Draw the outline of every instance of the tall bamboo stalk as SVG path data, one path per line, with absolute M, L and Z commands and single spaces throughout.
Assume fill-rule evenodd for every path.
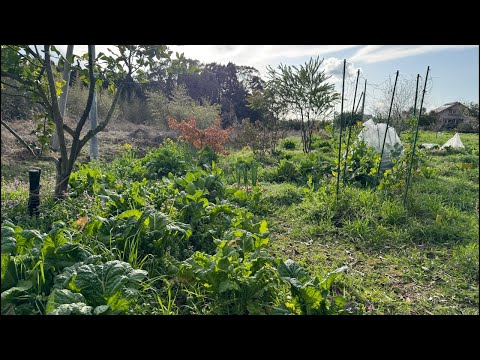
M 385 133 L 382 145 L 381 152 L 380 160 L 377 171 L 377 179 L 378 177 L 380 172 L 380 168 L 383 156 L 386 138 L 387 136 L 389 125 L 391 114 L 391 112 L 393 105 L 394 98 L 399 72 L 397 69 L 396 76 L 393 90 L 391 102 L 388 115 Z
M 336 201 L 339 201 L 338 200 L 340 173 L 341 150 L 342 142 L 343 119 L 344 92 L 345 75 L 346 63 L 346 59 L 344 59 L 343 73 L 342 88 L 341 110 L 340 125 L 339 147 L 338 152 L 338 158 L 337 173 L 336 194 Z
M 406 201 L 410 182 L 411 178 L 411 172 L 413 164 L 418 133 L 420 118 L 422 111 L 423 104 L 425 92 L 426 92 L 426 87 L 429 71 L 429 67 L 428 65 L 424 85 L 424 87 L 419 111 L 419 115 L 417 121 L 414 139 L 411 159 L 408 171 L 406 187 L 404 198 L 404 206 L 406 205 Z M 417 100 L 418 88 L 419 79 L 420 75 L 418 74 L 417 73 L 417 78 L 416 93 L 415 100 L 414 115 L 415 117 L 416 109 L 416 104 Z
M 348 129 L 349 129 L 348 133 L 346 151 L 344 167 L 343 184 L 345 187 L 346 179 L 346 175 L 347 163 L 348 153 L 351 135 L 352 122 L 354 113 L 356 97 L 358 85 L 360 69 L 358 69 L 357 74 L 356 84 L 353 102 L 351 116 L 350 123 Z

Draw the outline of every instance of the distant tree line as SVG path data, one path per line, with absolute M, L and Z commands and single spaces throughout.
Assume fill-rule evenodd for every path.
M 152 114 L 147 111 L 151 106 L 148 99 L 160 97 L 168 102 L 177 100 L 177 105 L 180 96 L 189 105 L 196 104 L 198 111 L 202 106 L 213 107 L 220 113 L 222 127 L 228 127 L 247 118 L 254 122 L 260 119 L 260 111 L 247 106 L 247 97 L 258 91 L 263 90 L 264 84 L 257 69 L 247 66 L 239 66 L 232 63 L 225 65 L 214 63 L 203 64 L 196 60 L 186 58 L 180 53 L 175 57 L 167 57 L 156 60 L 153 66 L 139 76 L 128 78 L 122 90 L 119 101 L 119 109 L 124 112 L 120 115 L 133 123 L 146 123 L 152 120 Z M 2 116 L 10 120 L 19 119 L 29 119 L 36 115 L 38 107 L 22 94 L 16 91 L 15 80 L 5 79 L 2 88 L 2 98 L 1 102 Z M 87 85 L 79 80 L 81 76 L 79 69 L 74 69 L 71 74 L 69 85 L 78 93 L 71 96 L 86 96 Z M 53 64 L 53 70 L 56 76 L 60 78 L 64 63 Z M 106 91 L 103 97 L 103 102 L 111 102 Z M 105 91 L 110 85 L 108 81 L 104 81 L 102 87 Z M 68 101 L 69 112 L 76 102 Z M 166 116 L 162 121 L 166 123 Z

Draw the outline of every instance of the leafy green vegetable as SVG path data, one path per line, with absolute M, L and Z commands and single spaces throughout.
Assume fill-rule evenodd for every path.
M 113 311 L 124 311 L 128 309 L 129 301 L 137 295 L 137 290 L 140 283 L 148 273 L 143 270 L 134 270 L 130 264 L 116 260 L 104 263 L 100 263 L 98 258 L 91 257 L 84 262 L 77 263 L 72 266 L 65 268 L 64 271 L 55 278 L 55 289 L 69 289 L 75 292 L 80 293 L 85 297 L 87 304 L 96 306 L 109 304 Z
M 20 280 L 16 286 L 9 289 L 1 293 L 1 309 L 3 314 L 8 307 L 9 309 L 9 305 L 14 303 L 17 298 L 25 294 L 28 290 L 32 288 L 32 282 L 24 280 Z
M 68 311 L 75 312 L 80 310 L 84 312 L 89 308 L 89 315 L 91 312 L 92 308 L 85 305 L 86 301 L 83 295 L 79 293 L 74 293 L 67 289 L 54 289 L 49 296 L 46 306 L 46 314 L 66 314 Z M 72 307 L 68 307 L 64 305 L 72 305 Z
M 83 303 L 73 303 L 71 304 L 63 304 L 61 305 L 57 308 L 49 313 L 49 315 L 91 315 L 92 313 L 92 307 L 87 305 Z

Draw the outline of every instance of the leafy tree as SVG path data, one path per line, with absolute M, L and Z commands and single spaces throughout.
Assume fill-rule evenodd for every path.
M 316 59 L 311 58 L 309 61 L 299 67 L 280 64 L 276 70 L 268 66 L 268 72 L 269 78 L 279 95 L 280 99 L 288 105 L 290 111 L 300 117 L 303 150 L 306 154 L 311 150 L 312 138 L 314 126 L 314 121 L 331 109 L 334 102 L 338 100 L 339 94 L 334 91 L 334 85 L 326 81 L 331 77 L 325 74 L 325 71 L 320 69 L 323 62 L 318 56 Z
M 478 121 L 479 117 L 479 103 L 471 102 L 467 103 L 465 103 L 466 108 L 467 107 L 465 111 L 466 115 L 477 119 Z
M 93 136 L 105 129 L 111 118 L 124 86 L 133 79 L 142 79 L 145 73 L 144 69 L 151 66 L 156 59 L 165 57 L 166 46 L 151 46 L 121 45 L 117 47 L 120 54 L 107 55 L 100 52 L 95 60 L 93 53 L 93 45 L 88 45 L 88 53 L 80 57 L 74 56 L 70 59 L 65 59 L 59 51 L 52 45 L 44 45 L 42 53 L 36 46 L 22 45 L 2 45 L 1 66 L 1 75 L 2 83 L 7 79 L 14 79 L 19 85 L 19 90 L 29 95 L 33 102 L 39 104 L 44 112 L 43 131 L 38 137 L 41 147 L 33 148 L 2 119 L 1 123 L 7 129 L 28 149 L 33 156 L 39 159 L 53 161 L 56 165 L 56 183 L 54 195 L 58 198 L 65 197 L 68 185 L 68 180 L 80 151 Z M 54 73 L 55 68 L 52 53 L 62 61 L 69 61 L 79 74 L 79 79 L 88 86 L 88 98 L 83 112 L 74 128 L 66 125 L 59 109 L 58 97 L 64 84 L 59 73 Z M 104 120 L 100 122 L 96 128 L 89 130 L 82 138 L 81 134 L 90 111 L 95 90 L 99 88 L 108 81 L 108 90 L 114 93 L 113 101 Z M 48 150 L 47 145 L 54 131 L 58 136 L 60 148 L 58 157 L 55 153 L 47 154 Z M 66 141 L 68 135 L 71 139 L 71 143 Z
M 256 90 L 251 96 L 247 97 L 248 104 L 247 106 L 260 112 L 259 120 L 256 123 L 260 129 L 259 130 L 263 136 L 263 150 L 269 149 L 273 152 L 275 151 L 279 138 L 280 123 L 279 123 L 281 118 L 286 115 L 288 109 L 286 103 L 281 99 L 272 82 L 268 82 L 262 90 Z
M 171 58 L 173 51 L 167 51 L 167 54 L 171 57 L 158 60 L 147 74 L 148 81 L 145 85 L 145 89 L 151 92 L 161 92 L 168 97 L 170 97 L 177 86 L 178 86 L 182 83 L 178 80 L 183 76 L 198 74 L 201 70 L 201 66 L 199 61 L 193 59 L 185 58 L 184 54 L 175 53 L 175 58 Z
M 391 111 L 389 125 L 395 128 L 398 133 L 409 128 L 408 120 L 413 116 L 413 106 L 415 98 L 416 84 L 416 79 L 412 77 L 405 78 L 399 77 L 396 85 L 394 98 Z M 373 115 L 377 122 L 385 123 L 387 122 L 393 91 L 395 78 L 391 75 L 381 87 L 381 95 L 375 102 L 373 109 Z M 418 105 L 420 101 L 421 90 L 419 87 L 418 94 Z M 422 111 L 422 117 L 427 114 L 424 108 Z M 431 119 L 425 118 L 426 122 L 431 121 Z M 417 108 L 417 117 L 419 112 Z
M 222 126 L 225 128 L 230 126 L 242 119 L 249 118 L 253 121 L 257 120 L 259 116 L 257 111 L 248 107 L 246 97 L 252 94 L 253 91 L 261 89 L 262 85 L 262 81 L 257 70 L 251 67 L 242 66 L 238 66 L 232 63 L 226 65 L 222 65 L 214 63 L 210 63 L 203 66 L 199 73 L 191 74 L 183 74 L 178 76 L 178 84 L 186 87 L 188 95 L 198 102 L 203 99 L 207 99 L 213 104 L 219 104 L 221 107 Z
M 474 132 L 478 133 L 479 129 L 479 103 L 469 102 L 471 103 L 465 103 L 466 108 L 464 111 L 464 113 L 467 117 L 457 128 L 458 131 L 463 132 Z

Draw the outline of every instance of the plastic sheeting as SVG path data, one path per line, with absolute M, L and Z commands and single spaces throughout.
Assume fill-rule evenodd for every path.
M 382 145 L 386 129 L 388 124 L 382 123 L 375 124 L 373 120 L 370 119 L 363 124 L 363 128 L 358 137 L 359 140 L 363 140 L 368 146 L 375 148 L 375 149 L 379 155 L 381 153 Z M 391 160 L 392 154 L 399 153 L 398 155 L 403 155 L 404 153 L 403 146 L 398 135 L 393 127 L 389 126 L 388 129 L 385 141 L 384 151 L 382 161 Z
M 460 138 L 459 133 L 455 133 L 455 135 L 446 142 L 441 148 L 442 149 L 444 149 L 448 147 L 455 148 L 465 148 Z
M 439 145 L 435 143 L 423 143 L 419 145 L 419 148 L 423 148 L 427 150 L 438 149 L 439 147 Z

